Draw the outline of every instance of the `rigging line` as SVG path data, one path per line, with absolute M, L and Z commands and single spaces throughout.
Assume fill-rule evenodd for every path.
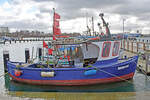
M 143 73 L 149 81 L 150 81 L 150 80 L 146 72 L 144 71 L 140 72 Z

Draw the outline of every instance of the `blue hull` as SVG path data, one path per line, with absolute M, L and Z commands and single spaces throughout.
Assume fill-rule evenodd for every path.
M 34 64 L 30 65 L 27 67 L 20 67 L 19 70 L 22 72 L 21 75 L 17 76 L 16 77 L 15 70 L 19 68 L 17 68 L 15 64 L 17 63 L 9 62 L 7 63 L 9 75 L 15 80 L 21 82 L 27 83 L 30 84 L 49 85 L 88 85 L 102 83 L 114 82 L 119 81 L 124 81 L 122 80 L 133 78 L 134 73 L 136 69 L 137 64 L 138 56 L 134 56 L 134 57 L 122 62 L 118 62 L 107 64 L 108 65 L 101 64 L 95 63 L 97 64 L 93 64 L 93 67 L 87 68 L 33 68 Z M 41 72 L 54 72 L 54 76 L 52 77 L 45 77 L 41 76 Z

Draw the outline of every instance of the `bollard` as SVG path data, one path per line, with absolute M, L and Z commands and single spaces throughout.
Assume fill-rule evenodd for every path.
M 30 58 L 30 56 L 29 49 L 27 47 L 25 50 L 25 62 L 27 63 Z
M 42 48 L 39 48 L 38 51 L 38 56 L 39 60 L 41 60 L 42 52 Z
M 7 61 L 9 61 L 9 52 L 7 51 L 3 51 L 3 57 L 4 67 L 4 71 L 7 72 L 8 70 L 7 65 Z

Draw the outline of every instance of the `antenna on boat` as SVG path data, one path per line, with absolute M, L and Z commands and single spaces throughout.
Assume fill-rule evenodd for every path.
M 101 18 L 103 22 L 103 24 L 106 28 L 106 35 L 109 37 L 111 37 L 110 31 L 108 25 L 108 23 L 106 23 L 103 17 L 104 15 L 105 14 L 101 13 L 99 15 Z

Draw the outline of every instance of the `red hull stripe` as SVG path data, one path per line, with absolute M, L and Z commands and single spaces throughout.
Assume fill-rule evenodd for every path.
M 29 84 L 44 85 L 62 85 L 66 86 L 77 85 L 89 85 L 103 83 L 108 83 L 112 82 L 123 81 L 125 79 L 129 79 L 133 78 L 134 73 L 132 73 L 125 75 L 121 76 L 118 78 L 119 77 L 114 77 L 102 79 L 90 79 L 76 80 L 34 80 L 24 79 L 18 78 L 10 74 L 9 75 L 15 80 L 19 82 L 27 83 Z

